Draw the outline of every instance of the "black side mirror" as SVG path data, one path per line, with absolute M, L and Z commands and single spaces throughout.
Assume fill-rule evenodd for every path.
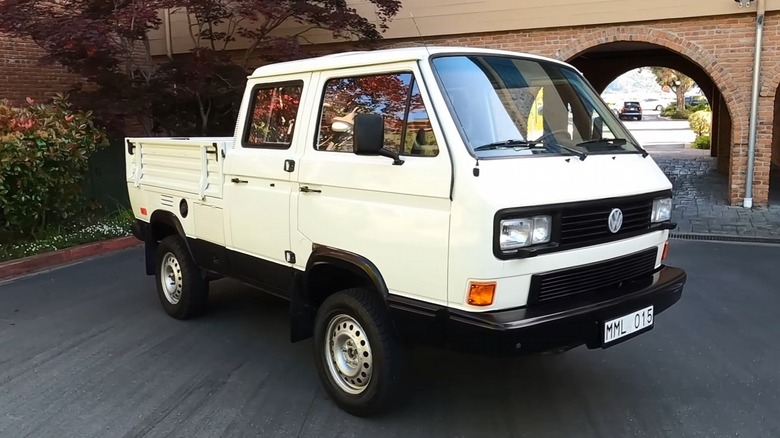
M 354 153 L 358 155 L 381 155 L 394 159 L 393 165 L 399 165 L 405 163 L 400 158 L 398 154 L 390 150 L 384 149 L 384 122 L 382 114 L 356 114 L 354 121 L 353 146 Z

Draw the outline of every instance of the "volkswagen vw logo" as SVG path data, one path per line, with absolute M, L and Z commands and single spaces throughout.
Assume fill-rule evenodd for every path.
M 608 226 L 609 230 L 613 233 L 617 233 L 621 229 L 623 222 L 623 214 L 621 210 L 617 208 L 613 208 L 608 217 Z

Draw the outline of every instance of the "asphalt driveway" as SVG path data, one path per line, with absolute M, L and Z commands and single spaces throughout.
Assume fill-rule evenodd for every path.
M 702 242 L 673 241 L 669 262 L 689 271 L 689 284 L 679 305 L 658 316 L 653 330 L 631 341 L 607 350 L 576 349 L 562 355 L 495 360 L 436 350 L 415 350 L 408 356 L 412 391 L 402 408 L 384 417 L 369 419 L 352 418 L 332 405 L 321 388 L 312 363 L 312 342 L 288 343 L 287 304 L 225 279 L 212 285 L 212 312 L 204 318 L 181 323 L 164 315 L 155 296 L 153 279 L 143 275 L 142 250 L 134 249 L 0 285 L 0 437 L 133 437 L 144 436 L 391 437 L 474 436 L 584 437 L 619 436 L 675 437 L 780 436 L 780 317 L 780 247 Z

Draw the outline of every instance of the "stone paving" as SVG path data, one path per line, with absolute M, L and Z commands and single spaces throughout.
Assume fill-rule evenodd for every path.
M 709 151 L 686 148 L 682 145 L 660 145 L 647 150 L 673 183 L 674 190 L 673 207 L 673 221 L 679 225 L 672 233 L 685 233 L 734 236 L 760 238 L 780 238 L 780 202 L 770 203 L 770 207 L 756 207 L 749 209 L 739 206 L 727 206 L 727 176 L 717 172 L 716 158 L 709 157 Z

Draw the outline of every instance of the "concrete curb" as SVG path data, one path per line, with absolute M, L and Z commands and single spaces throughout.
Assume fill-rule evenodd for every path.
M 144 244 L 133 236 L 128 236 L 119 238 L 76 246 L 55 251 L 43 253 L 19 259 L 0 263 L 0 280 L 3 280 L 70 263 L 98 255 L 99 255 Z

